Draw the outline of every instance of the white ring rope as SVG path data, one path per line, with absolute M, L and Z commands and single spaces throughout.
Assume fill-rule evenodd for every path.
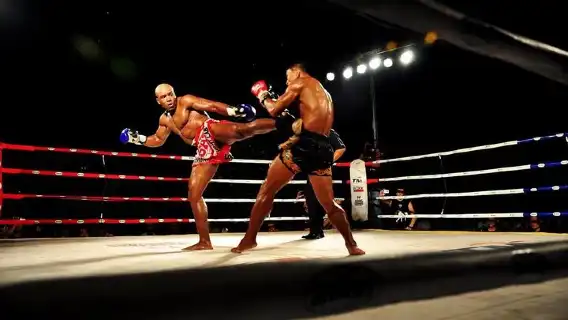
M 451 173 L 441 174 L 419 175 L 398 177 L 384 178 L 379 178 L 380 182 L 387 182 L 409 180 L 436 179 L 443 178 L 460 177 L 480 175 L 498 173 L 510 172 L 544 168 L 551 167 L 568 165 L 568 160 L 563 160 L 556 162 L 550 162 L 534 164 L 529 164 L 516 166 L 496 168 L 489 169 L 468 171 Z
M 438 219 L 443 218 L 456 219 L 460 219 L 467 218 L 465 219 L 488 218 L 512 218 L 535 217 L 557 217 L 564 216 L 568 215 L 568 211 L 558 211 L 556 212 L 521 212 L 499 213 L 473 213 L 451 214 L 409 214 L 401 212 L 395 215 L 378 215 L 378 218 L 391 218 L 398 219 L 427 218 L 431 218 Z
M 378 197 L 374 199 L 386 200 L 397 199 L 408 199 L 454 197 L 464 197 L 519 194 L 546 191 L 555 191 L 568 189 L 567 185 L 555 186 L 533 188 L 524 188 L 453 193 L 421 194 L 400 197 L 394 196 Z M 493 149 L 539 141 L 550 140 L 565 137 L 568 142 L 567 133 L 558 134 L 522 140 L 518 140 L 466 148 L 443 152 L 374 161 L 374 163 L 383 163 L 414 160 L 426 158 L 438 157 L 470 152 Z M 384 178 L 379 180 L 385 182 L 392 181 L 445 178 L 527 170 L 568 164 L 567 159 L 559 162 L 542 163 L 535 165 L 526 165 L 479 170 L 442 174 Z M 523 217 L 527 213 L 515 213 L 483 214 L 465 214 L 451 215 L 447 214 L 406 216 L 411 217 L 434 218 L 466 218 L 489 217 Z M 264 180 L 216 179 L 211 182 L 224 183 L 262 184 Z M 206 199 L 207 202 L 228 203 L 255 203 L 256 199 L 213 199 Z M 271 164 L 272 160 L 233 159 L 233 162 L 238 163 Z M 305 199 L 275 199 L 274 202 L 287 203 L 294 203 L 305 202 Z M 86 200 L 94 197 L 80 196 L 74 196 L 73 199 L 69 196 L 57 196 L 63 199 L 68 198 L 73 200 Z M 42 195 L 13 195 L 12 199 L 16 199 L 28 197 L 42 197 Z M 172 159 L 193 160 L 193 157 L 181 156 L 168 156 Z M 281 217 L 282 220 L 305 220 L 308 218 L 296 217 Z M 159 201 L 188 201 L 184 197 L 177 200 L 162 197 Z M 248 221 L 248 219 L 214 219 L 218 221 Z M 290 184 L 305 184 L 306 180 L 293 180 Z M 46 150 L 64 152 L 63 148 L 52 148 L 48 147 Z M 139 201 L 139 199 L 123 197 L 115 197 L 124 200 Z M 385 218 L 389 217 L 400 218 L 400 215 L 388 215 L 380 217 Z M 102 197 L 103 202 L 109 200 L 114 197 Z M 158 200 L 158 198 L 140 198 L 144 200 Z M 556 212 L 551 214 L 556 216 L 565 214 Z M 100 152 L 95 150 L 88 151 L 95 154 Z M 165 157 L 156 155 L 145 155 L 152 157 Z M 135 157 L 139 154 L 133 153 L 128 155 Z M 335 179 L 334 183 L 344 183 Z M 121 154 L 115 152 L 111 153 L 116 156 Z M 68 152 L 74 152 L 75 149 L 69 149 Z M 9 149 L 6 144 L 4 148 Z M 55 198 L 56 196 L 45 196 Z M 339 198 L 336 200 L 345 200 Z
M 4 144 L 0 143 L 0 148 L 9 150 L 32 151 L 71 152 L 69 153 L 91 154 L 95 154 L 112 156 L 131 157 L 153 158 L 177 160 L 189 161 L 193 161 L 195 157 L 189 156 L 165 155 L 135 153 L 137 152 L 121 152 L 81 149 L 69 148 L 47 147 Z M 550 140 L 567 137 L 568 133 L 559 133 L 557 134 L 526 139 L 479 146 L 434 153 L 390 159 L 384 159 L 373 162 L 375 163 L 384 163 L 406 161 L 465 153 L 477 151 L 493 149 L 516 145 Z M 265 164 L 270 164 L 273 160 L 239 159 L 233 159 L 232 163 Z M 348 167 L 348 163 L 336 163 L 335 166 L 344 166 Z
M 568 186 L 564 185 L 560 186 L 553 186 L 534 188 L 523 188 L 513 189 L 495 190 L 479 191 L 469 192 L 447 193 L 426 194 L 422 194 L 401 196 L 389 196 L 377 197 L 374 199 L 384 200 L 407 199 L 433 198 L 452 197 L 464 197 L 481 196 L 500 195 L 504 195 L 519 194 L 536 192 L 549 191 L 555 191 L 564 190 L 568 189 Z
M 493 149 L 522 144 L 533 142 L 550 140 L 564 137 L 568 134 L 564 133 L 558 133 L 558 134 L 539 137 L 535 137 L 530 139 L 518 140 L 480 146 L 465 148 L 458 149 L 450 151 L 440 152 L 421 155 L 403 157 L 390 159 L 386 159 L 375 161 L 373 163 L 384 163 L 406 161 L 416 160 L 419 159 L 436 157 L 453 155 L 478 151 Z
M 433 179 L 470 176 L 499 173 L 538 169 L 555 167 L 568 165 L 568 160 L 541 163 L 488 169 L 441 174 L 420 175 L 396 177 L 373 179 L 368 179 L 368 184 L 380 182 L 386 182 L 414 180 Z M 11 174 L 26 174 L 52 176 L 69 177 L 90 178 L 95 177 L 100 179 L 109 178 L 107 179 L 132 180 L 134 176 L 139 180 L 147 180 L 152 181 L 156 180 L 183 181 L 187 181 L 188 178 L 175 177 L 177 178 L 157 176 L 159 177 L 109 174 L 93 173 L 38 170 L 20 169 L 2 168 L 2 173 Z M 254 179 L 212 179 L 211 182 L 216 183 L 249 184 L 262 184 L 266 180 Z M 308 180 L 292 180 L 288 184 L 306 184 Z M 333 180 L 333 184 L 344 184 L 349 183 L 349 181 Z

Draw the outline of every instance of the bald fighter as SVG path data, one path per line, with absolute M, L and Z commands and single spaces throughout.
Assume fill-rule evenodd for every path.
M 333 123 L 334 118 L 332 98 L 319 81 L 308 74 L 302 65 L 296 64 L 286 70 L 287 88 L 284 94 L 277 99 L 271 98 L 272 94 L 264 80 L 256 82 L 250 90 L 273 117 L 280 114 L 294 102 L 298 102 L 300 117 L 294 124 L 294 136 L 280 146 L 280 153 L 273 161 L 268 171 L 266 180 L 261 187 L 252 210 L 248 230 L 238 246 L 231 251 L 239 253 L 257 246 L 256 237 L 265 218 L 272 210 L 275 196 L 280 189 L 284 186 L 299 172 L 307 173 L 317 199 L 325 210 L 330 220 L 343 237 L 348 251 L 350 255 L 362 255 L 366 253 L 359 248 L 353 237 L 345 212 L 334 200 L 334 194 L 332 186 L 332 168 L 334 152 L 329 136 Z
M 151 136 L 142 135 L 132 129 L 124 129 L 120 136 L 122 143 L 131 143 L 148 147 L 161 147 L 172 132 L 177 135 L 185 142 L 197 148 L 189 181 L 189 189 L 188 196 L 196 223 L 196 227 L 199 234 L 199 242 L 183 250 L 213 250 L 209 232 L 207 207 L 203 197 L 204 190 L 217 171 L 220 164 L 230 162 L 233 158 L 230 152 L 232 143 L 250 138 L 255 135 L 267 133 L 275 129 L 275 119 L 255 119 L 256 111 L 252 106 L 244 104 L 232 106 L 219 102 L 209 100 L 191 95 L 176 96 L 174 89 L 170 84 L 159 84 L 155 90 L 156 101 L 165 110 L 160 117 L 157 131 Z M 207 112 L 244 119 L 247 123 L 240 123 L 210 119 Z

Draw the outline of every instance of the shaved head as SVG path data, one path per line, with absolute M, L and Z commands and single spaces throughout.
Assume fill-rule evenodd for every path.
M 166 83 L 161 83 L 163 84 L 159 84 L 155 89 L 155 93 L 156 97 L 160 97 L 158 96 L 162 95 L 166 94 L 170 92 L 175 94 L 174 89 L 171 85 Z
M 174 91 L 174 88 L 170 85 L 166 83 L 163 83 L 158 85 L 155 89 L 155 94 L 157 103 L 163 108 L 169 110 L 175 108 L 176 104 L 177 98 Z

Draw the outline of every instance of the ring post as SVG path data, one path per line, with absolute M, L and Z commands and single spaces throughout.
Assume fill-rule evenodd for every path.
M 354 221 L 368 221 L 368 202 L 367 179 L 365 164 L 365 162 L 359 159 L 351 161 L 350 170 L 350 181 L 351 193 L 352 217 Z

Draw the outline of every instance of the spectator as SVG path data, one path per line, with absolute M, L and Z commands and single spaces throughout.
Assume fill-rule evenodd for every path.
M 412 215 L 416 214 L 412 201 L 403 198 L 405 194 L 405 189 L 397 189 L 396 195 L 397 199 L 391 200 L 383 200 L 388 205 L 389 209 L 389 213 L 396 214 L 400 214 L 402 217 L 406 215 Z M 414 217 L 411 220 L 409 224 L 405 229 L 408 230 L 413 230 L 418 219 Z

